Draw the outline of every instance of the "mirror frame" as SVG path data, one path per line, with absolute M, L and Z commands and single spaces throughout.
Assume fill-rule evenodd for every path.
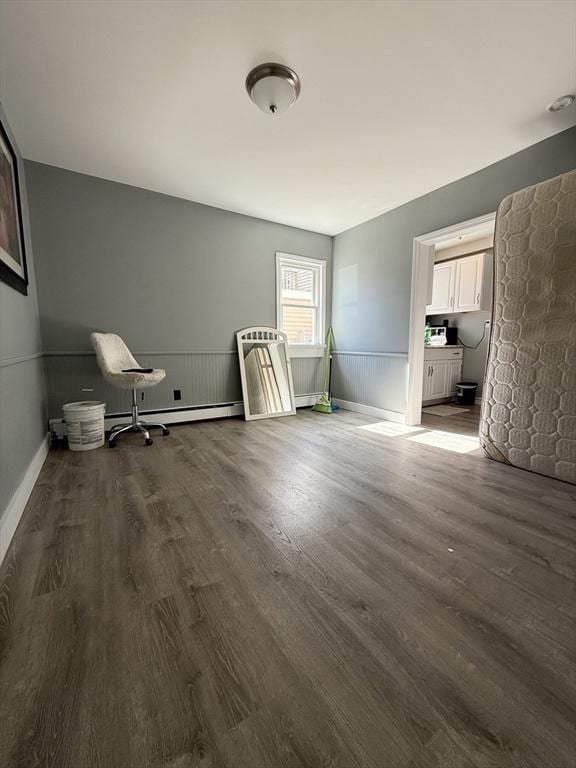
M 241 330 L 236 333 L 244 409 L 244 416 L 246 421 L 287 416 L 296 414 L 296 405 L 288 343 L 288 335 L 274 327 L 260 326 L 253 326 Z M 244 350 L 245 346 L 265 342 L 284 342 L 289 391 L 291 398 L 292 410 L 275 413 L 267 414 L 252 414 L 250 410 L 244 361 Z

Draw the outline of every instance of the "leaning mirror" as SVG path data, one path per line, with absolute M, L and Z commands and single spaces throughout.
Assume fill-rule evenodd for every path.
M 245 418 L 251 420 L 296 414 L 292 376 L 286 334 L 276 329 L 268 327 L 250 327 L 237 332 L 237 339 Z

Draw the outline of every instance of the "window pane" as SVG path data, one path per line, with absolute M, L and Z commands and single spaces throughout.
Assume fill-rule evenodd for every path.
M 288 343 L 293 344 L 314 343 L 314 333 L 316 309 L 311 307 L 301 306 L 282 306 L 282 329 L 288 336 Z
M 314 304 L 314 275 L 312 270 L 289 267 L 283 267 L 281 274 L 281 299 L 292 304 L 295 303 L 309 306 Z

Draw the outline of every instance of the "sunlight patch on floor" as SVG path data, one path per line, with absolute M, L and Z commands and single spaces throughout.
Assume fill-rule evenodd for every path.
M 365 425 L 358 427 L 360 429 L 388 436 L 394 436 L 405 435 L 420 431 L 423 429 L 419 426 L 409 426 L 394 422 L 388 421 L 382 421 L 376 423 Z
M 422 444 L 458 453 L 469 453 L 479 448 L 479 440 L 477 436 L 464 435 L 436 430 L 427 430 L 421 433 L 407 437 L 408 440 Z
M 478 436 L 467 435 L 449 432 L 436 429 L 430 429 L 421 425 L 415 426 L 409 426 L 389 421 L 382 421 L 356 427 L 359 429 L 388 437 L 399 437 L 428 446 L 462 454 L 469 453 L 479 449 L 480 445 Z

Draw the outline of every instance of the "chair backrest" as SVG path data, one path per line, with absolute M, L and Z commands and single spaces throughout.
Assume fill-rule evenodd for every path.
M 136 368 L 140 367 L 121 337 L 113 333 L 103 333 L 93 332 L 90 338 L 96 354 L 98 365 L 104 374 L 111 373 L 121 373 L 124 369 Z

